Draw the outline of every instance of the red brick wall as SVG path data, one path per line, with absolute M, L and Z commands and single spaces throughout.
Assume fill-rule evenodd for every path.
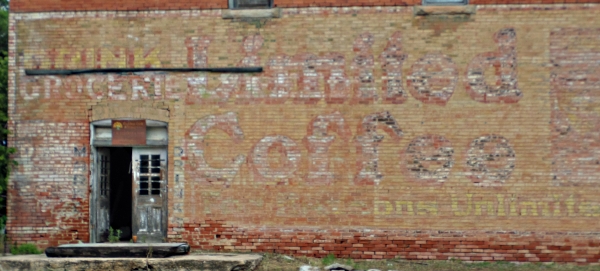
M 467 260 L 561 261 L 598 264 L 600 202 L 596 191 L 600 178 L 600 122 L 598 85 L 600 41 L 599 5 L 492 5 L 478 8 L 473 15 L 414 16 L 412 7 L 304 8 L 282 10 L 284 17 L 270 20 L 225 20 L 220 11 L 13 13 L 10 21 L 10 144 L 20 149 L 15 158 L 20 164 L 10 180 L 8 232 L 16 242 L 35 242 L 41 246 L 89 239 L 90 132 L 88 125 L 95 108 L 118 108 L 142 119 L 153 116 L 138 108 L 168 109 L 169 141 L 169 218 L 168 240 L 190 242 L 193 247 L 232 250 L 270 251 L 307 255 L 333 254 L 364 258 L 390 257 L 421 258 L 462 257 Z M 178 73 L 98 74 L 71 76 L 25 76 L 24 69 L 144 67 L 225 67 L 263 66 L 265 72 L 253 74 Z
M 31 12 L 54 11 L 81 11 L 104 10 L 128 10 L 132 11 L 143 10 L 169 10 L 192 9 L 225 9 L 228 7 L 227 0 L 204 0 L 200 1 L 166 0 L 145 1 L 135 0 L 130 0 L 114 2 L 94 0 L 80 1 L 48 0 L 11 0 L 10 7 L 12 12 Z M 274 0 L 274 5 L 278 7 L 339 7 L 362 6 L 406 6 L 421 5 L 421 0 L 330 0 L 326 1 L 320 0 Z M 469 4 L 476 5 L 486 5 L 491 4 L 495 5 L 516 4 L 561 4 L 584 3 L 599 3 L 599 0 L 471 0 Z
M 80 240 L 89 240 L 89 196 L 88 192 L 89 144 L 89 124 L 87 119 L 69 119 L 64 116 L 70 114 L 64 103 L 59 103 L 55 105 L 64 109 L 56 112 L 48 120 L 21 120 L 13 128 L 11 146 L 18 146 L 18 152 L 14 158 L 20 162 L 18 166 L 12 173 L 8 196 L 8 232 L 19 232 L 12 241 L 25 242 L 32 242 L 44 247 Z M 52 118 L 65 120 L 61 122 L 53 121 Z M 72 112 L 81 107 L 71 107 Z M 39 110 L 45 110 L 43 105 Z
M 561 233 L 540 231 L 536 232 L 493 231 L 438 231 L 416 230 L 378 230 L 348 229 L 289 229 L 283 230 L 276 228 L 241 228 L 225 224 L 221 221 L 208 220 L 200 224 L 185 224 L 183 238 L 195 247 L 219 251 L 246 251 L 280 253 L 299 256 L 322 257 L 332 253 L 338 258 L 369 259 L 391 259 L 398 258 L 410 260 L 447 260 L 452 258 L 467 261 L 553 262 L 596 263 L 600 260 L 600 242 L 598 233 L 586 235 L 565 235 Z

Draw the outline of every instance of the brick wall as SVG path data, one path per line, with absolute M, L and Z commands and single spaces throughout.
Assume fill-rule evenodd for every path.
M 218 251 L 229 251 L 233 250 L 278 253 L 311 257 L 324 257 L 329 254 L 333 254 L 338 258 L 367 259 L 389 259 L 400 258 L 410 260 L 447 260 L 452 258 L 467 261 L 503 261 L 520 262 L 597 263 L 600 259 L 598 234 L 577 234 L 567 235 L 555 232 L 473 231 L 388 230 L 340 229 L 287 229 L 258 227 L 248 228 L 241 228 L 225 224 L 221 221 L 208 220 L 200 224 L 185 224 L 184 240 L 191 240 L 191 246 Z
M 597 98 L 600 51 L 600 5 L 577 5 L 478 6 L 474 15 L 414 16 L 411 7 L 380 7 L 283 9 L 282 19 L 233 21 L 222 19 L 220 10 L 12 14 L 10 28 L 10 144 L 20 149 L 15 159 L 20 163 L 10 181 L 8 230 L 14 241 L 36 242 L 42 246 L 89 239 L 89 127 L 94 108 L 159 108 L 168 110 L 169 136 L 169 241 L 188 241 L 193 247 L 227 250 L 269 251 L 300 255 L 335 255 L 359 258 L 436 258 L 458 257 L 468 260 L 555 261 L 599 264 L 600 246 L 600 201 L 595 190 L 600 172 Z M 26 76 L 23 69 L 138 67 L 201 67 L 264 66 L 263 74 L 176 73 L 96 74 L 73 76 Z M 133 109 L 130 115 L 148 116 Z
M 12 0 L 10 3 L 11 12 L 36 12 L 59 11 L 89 11 L 106 10 L 110 11 L 117 10 L 123 11 L 156 10 L 174 10 L 197 9 L 224 9 L 228 8 L 228 4 L 227 0 L 203 0 L 199 1 L 169 0 L 144 1 L 138 0 L 128 0 L 115 2 L 95 0 L 79 1 L 47 0 Z M 408 6 L 421 5 L 422 0 L 330 0 L 326 1 L 320 0 L 273 0 L 274 6 L 286 8 L 307 7 L 333 7 L 378 6 Z M 468 4 L 477 5 L 536 4 L 554 4 L 599 3 L 599 0 L 470 0 Z
M 15 158 L 19 163 L 18 168 L 12 172 L 9 194 L 8 212 L 10 221 L 9 232 L 18 232 L 19 234 L 15 241 L 33 242 L 43 246 L 59 244 L 68 240 L 89 240 L 89 197 L 88 193 L 89 139 L 89 125 L 86 119 L 74 119 L 68 120 L 63 116 L 59 116 L 65 121 L 59 122 L 48 120 L 26 120 L 20 121 L 10 130 L 14 131 L 12 145 L 18 147 L 18 152 Z

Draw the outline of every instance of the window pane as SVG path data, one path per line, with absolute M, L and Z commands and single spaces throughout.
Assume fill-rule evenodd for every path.
M 139 173 L 146 176 L 139 176 L 139 189 L 138 191 L 139 195 L 160 195 L 161 191 L 161 176 L 159 175 L 161 172 L 161 163 L 165 159 L 159 154 L 147 154 L 141 155 L 140 153 L 139 158 Z
M 157 182 L 153 182 L 152 184 L 152 188 L 151 193 L 153 195 L 160 195 L 160 186 L 161 184 Z

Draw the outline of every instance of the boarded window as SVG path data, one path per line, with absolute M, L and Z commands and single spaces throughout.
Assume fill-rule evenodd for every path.
M 425 5 L 466 5 L 468 4 L 468 0 L 422 0 L 422 4 Z
M 230 0 L 229 3 L 230 8 L 235 9 L 244 9 L 263 8 L 271 8 L 272 6 L 272 0 Z

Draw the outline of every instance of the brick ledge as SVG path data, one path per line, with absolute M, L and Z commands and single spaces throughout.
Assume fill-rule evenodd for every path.
M 254 19 L 277 18 L 281 17 L 281 8 L 272 8 L 270 9 L 255 9 L 233 10 L 223 10 L 221 14 L 223 19 Z

